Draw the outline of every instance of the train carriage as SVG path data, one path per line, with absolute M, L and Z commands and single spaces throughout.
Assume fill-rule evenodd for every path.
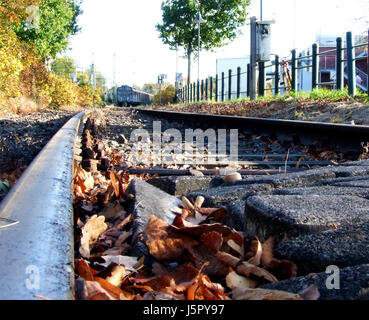
M 123 106 L 125 105 L 130 106 L 147 105 L 151 103 L 153 99 L 153 96 L 149 94 L 135 89 L 129 86 L 124 85 L 124 86 L 119 87 L 117 90 L 117 101 L 119 106 Z

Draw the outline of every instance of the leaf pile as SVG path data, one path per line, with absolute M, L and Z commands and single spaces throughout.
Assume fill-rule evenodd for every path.
M 274 238 L 262 243 L 256 237 L 251 239 L 224 225 L 227 212 L 222 208 L 201 208 L 204 199 L 200 197 L 193 203 L 183 196 L 182 207 L 172 208 L 177 215 L 171 225 L 153 215 L 139 239 L 132 239 L 132 215 L 126 213 L 122 205 L 129 195 L 124 194 L 130 179 L 125 172 L 109 173 L 108 179 L 100 174 L 89 174 L 77 166 L 75 174 L 75 195 L 81 205 L 81 212 L 88 213 L 86 219 L 77 218 L 78 247 L 76 261 L 76 295 L 78 299 L 95 300 L 228 300 L 232 299 L 243 300 L 301 300 L 304 296 L 279 291 L 258 289 L 260 285 L 296 277 L 296 267 L 291 261 L 280 261 L 273 257 Z M 128 255 L 133 240 L 142 241 L 146 246 L 150 255 L 139 259 Z M 107 200 L 106 205 L 100 206 L 101 199 Z

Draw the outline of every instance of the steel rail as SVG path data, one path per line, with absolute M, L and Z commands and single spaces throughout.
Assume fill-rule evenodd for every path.
M 19 223 L 0 228 L 0 300 L 37 300 L 39 296 L 59 300 L 67 300 L 74 299 L 74 237 L 72 196 L 71 187 L 73 175 L 73 165 L 75 141 L 81 122 L 86 113 L 82 112 L 69 120 L 53 137 L 34 160 L 1 204 L 0 211 L 0 218 L 14 221 Z
M 337 142 L 342 146 L 347 146 L 356 150 L 361 147 L 361 142 L 369 142 L 369 126 L 361 125 L 342 124 L 307 121 L 303 121 L 263 118 L 230 116 L 225 115 L 197 114 L 193 113 L 153 110 L 141 108 L 135 108 L 136 111 L 153 116 L 173 119 L 177 121 L 195 121 L 208 124 L 212 123 L 216 123 L 227 126 L 229 128 L 253 129 L 261 131 L 272 131 L 279 133 L 294 134 L 300 136 L 312 136 L 320 140 L 329 140 Z

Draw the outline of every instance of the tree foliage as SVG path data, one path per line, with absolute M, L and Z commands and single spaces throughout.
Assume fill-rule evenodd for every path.
M 15 26 L 15 31 L 21 40 L 27 42 L 34 44 L 38 53 L 42 59 L 53 58 L 60 52 L 66 49 L 68 45 L 70 36 L 78 32 L 77 18 L 81 12 L 80 4 L 72 0 L 41 0 L 39 4 L 39 19 L 37 27 L 30 28 L 28 25 L 28 19 L 23 18 L 20 24 Z
M 173 48 L 177 46 L 184 47 L 190 62 L 192 52 L 198 48 L 198 31 L 194 22 L 198 9 L 202 16 L 207 22 L 201 25 L 201 49 L 210 50 L 215 48 L 224 46 L 233 40 L 240 34 L 239 27 L 245 23 L 247 15 L 246 9 L 251 0 L 165 0 L 162 4 L 162 24 L 157 24 L 156 28 L 163 42 Z

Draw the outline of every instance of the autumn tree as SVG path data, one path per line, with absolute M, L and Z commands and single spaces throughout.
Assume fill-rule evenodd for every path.
M 34 44 L 39 55 L 42 59 L 54 58 L 56 54 L 66 49 L 68 45 L 69 37 L 79 31 L 77 24 L 77 19 L 80 13 L 81 15 L 80 3 L 79 1 L 69 0 L 40 0 L 39 2 L 37 15 L 38 15 L 37 27 L 29 28 L 29 19 L 23 18 L 20 24 L 16 25 L 15 30 L 18 36 L 22 41 Z
M 247 14 L 246 9 L 251 0 L 166 0 L 161 4 L 162 14 L 162 23 L 155 26 L 163 42 L 173 48 L 177 46 L 184 48 L 188 59 L 188 83 L 190 82 L 191 76 L 191 58 L 192 54 L 198 47 L 198 33 L 197 28 L 194 22 L 198 9 L 202 16 L 207 22 L 201 26 L 201 48 L 207 50 L 211 50 L 228 44 L 240 34 L 239 27 L 245 23 Z

